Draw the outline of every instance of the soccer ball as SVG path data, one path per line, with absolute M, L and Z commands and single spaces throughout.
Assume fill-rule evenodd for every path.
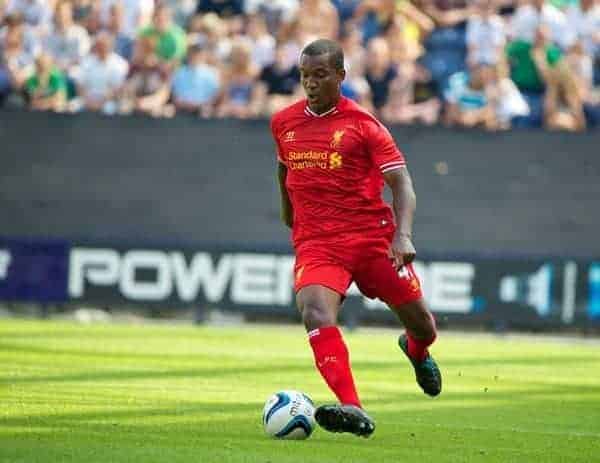
M 313 402 L 308 396 L 301 392 L 290 390 L 284 390 L 276 393 L 267 400 L 263 412 L 263 424 L 266 434 L 274 438 L 287 439 L 295 439 L 299 440 L 309 438 L 315 427 L 314 413 L 315 409 Z

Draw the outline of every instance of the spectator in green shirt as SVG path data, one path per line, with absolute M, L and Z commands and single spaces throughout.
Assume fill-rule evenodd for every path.
M 37 57 L 35 65 L 35 72 L 27 80 L 24 87 L 25 91 L 29 98 L 30 109 L 46 111 L 54 111 L 59 112 L 64 110 L 67 98 L 67 87 L 65 75 L 55 66 L 51 56 L 43 53 Z
M 167 64 L 172 68 L 176 67 L 185 57 L 187 48 L 187 39 L 185 31 L 173 21 L 171 9 L 167 6 L 161 4 L 155 11 L 152 24 L 141 30 L 139 36 L 144 38 L 149 37 L 156 41 L 156 46 L 155 53 L 163 63 Z

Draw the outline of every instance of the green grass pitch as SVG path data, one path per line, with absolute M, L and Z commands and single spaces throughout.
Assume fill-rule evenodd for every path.
M 80 325 L 63 322 L 0 321 L 0 462 L 145 462 L 258 463 L 309 462 L 422 462 L 536 462 L 600 462 L 600 344 L 443 333 L 433 350 L 445 376 L 442 396 L 431 400 L 417 389 L 410 366 L 396 346 L 393 330 L 361 330 L 345 335 L 351 351 L 355 375 L 364 405 L 378 423 L 374 436 L 367 440 L 348 435 L 332 435 L 318 428 L 308 441 L 277 441 L 264 437 L 260 421 L 264 400 L 276 390 L 292 388 L 307 392 L 319 404 L 333 398 L 314 369 L 305 334 L 299 326 L 272 326 L 206 327 L 147 325 Z

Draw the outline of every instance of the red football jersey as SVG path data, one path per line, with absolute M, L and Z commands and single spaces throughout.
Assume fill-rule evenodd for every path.
M 350 99 L 342 97 L 334 108 L 325 113 L 318 115 L 311 111 L 306 100 L 301 100 L 276 113 L 271 120 L 271 130 L 277 146 L 278 160 L 287 167 L 286 187 L 293 207 L 293 240 L 295 245 L 310 239 L 333 239 L 355 233 L 388 233 L 394 222 L 393 213 L 382 197 L 384 182 L 382 173 L 404 166 L 405 160 L 387 129 L 373 116 Z

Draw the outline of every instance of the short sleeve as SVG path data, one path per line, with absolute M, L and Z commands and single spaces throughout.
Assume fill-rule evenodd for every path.
M 390 133 L 385 126 L 379 122 L 374 120 L 369 120 L 363 123 L 363 134 L 366 145 L 367 151 L 373 162 L 380 170 L 383 173 L 405 166 L 406 164 L 404 157 L 397 147 Z
M 279 130 L 277 127 L 277 122 L 274 116 L 271 120 L 270 126 L 273 139 L 275 141 L 277 156 L 278 161 L 283 164 L 287 166 L 287 162 L 285 161 L 283 151 L 280 144 L 279 139 Z

